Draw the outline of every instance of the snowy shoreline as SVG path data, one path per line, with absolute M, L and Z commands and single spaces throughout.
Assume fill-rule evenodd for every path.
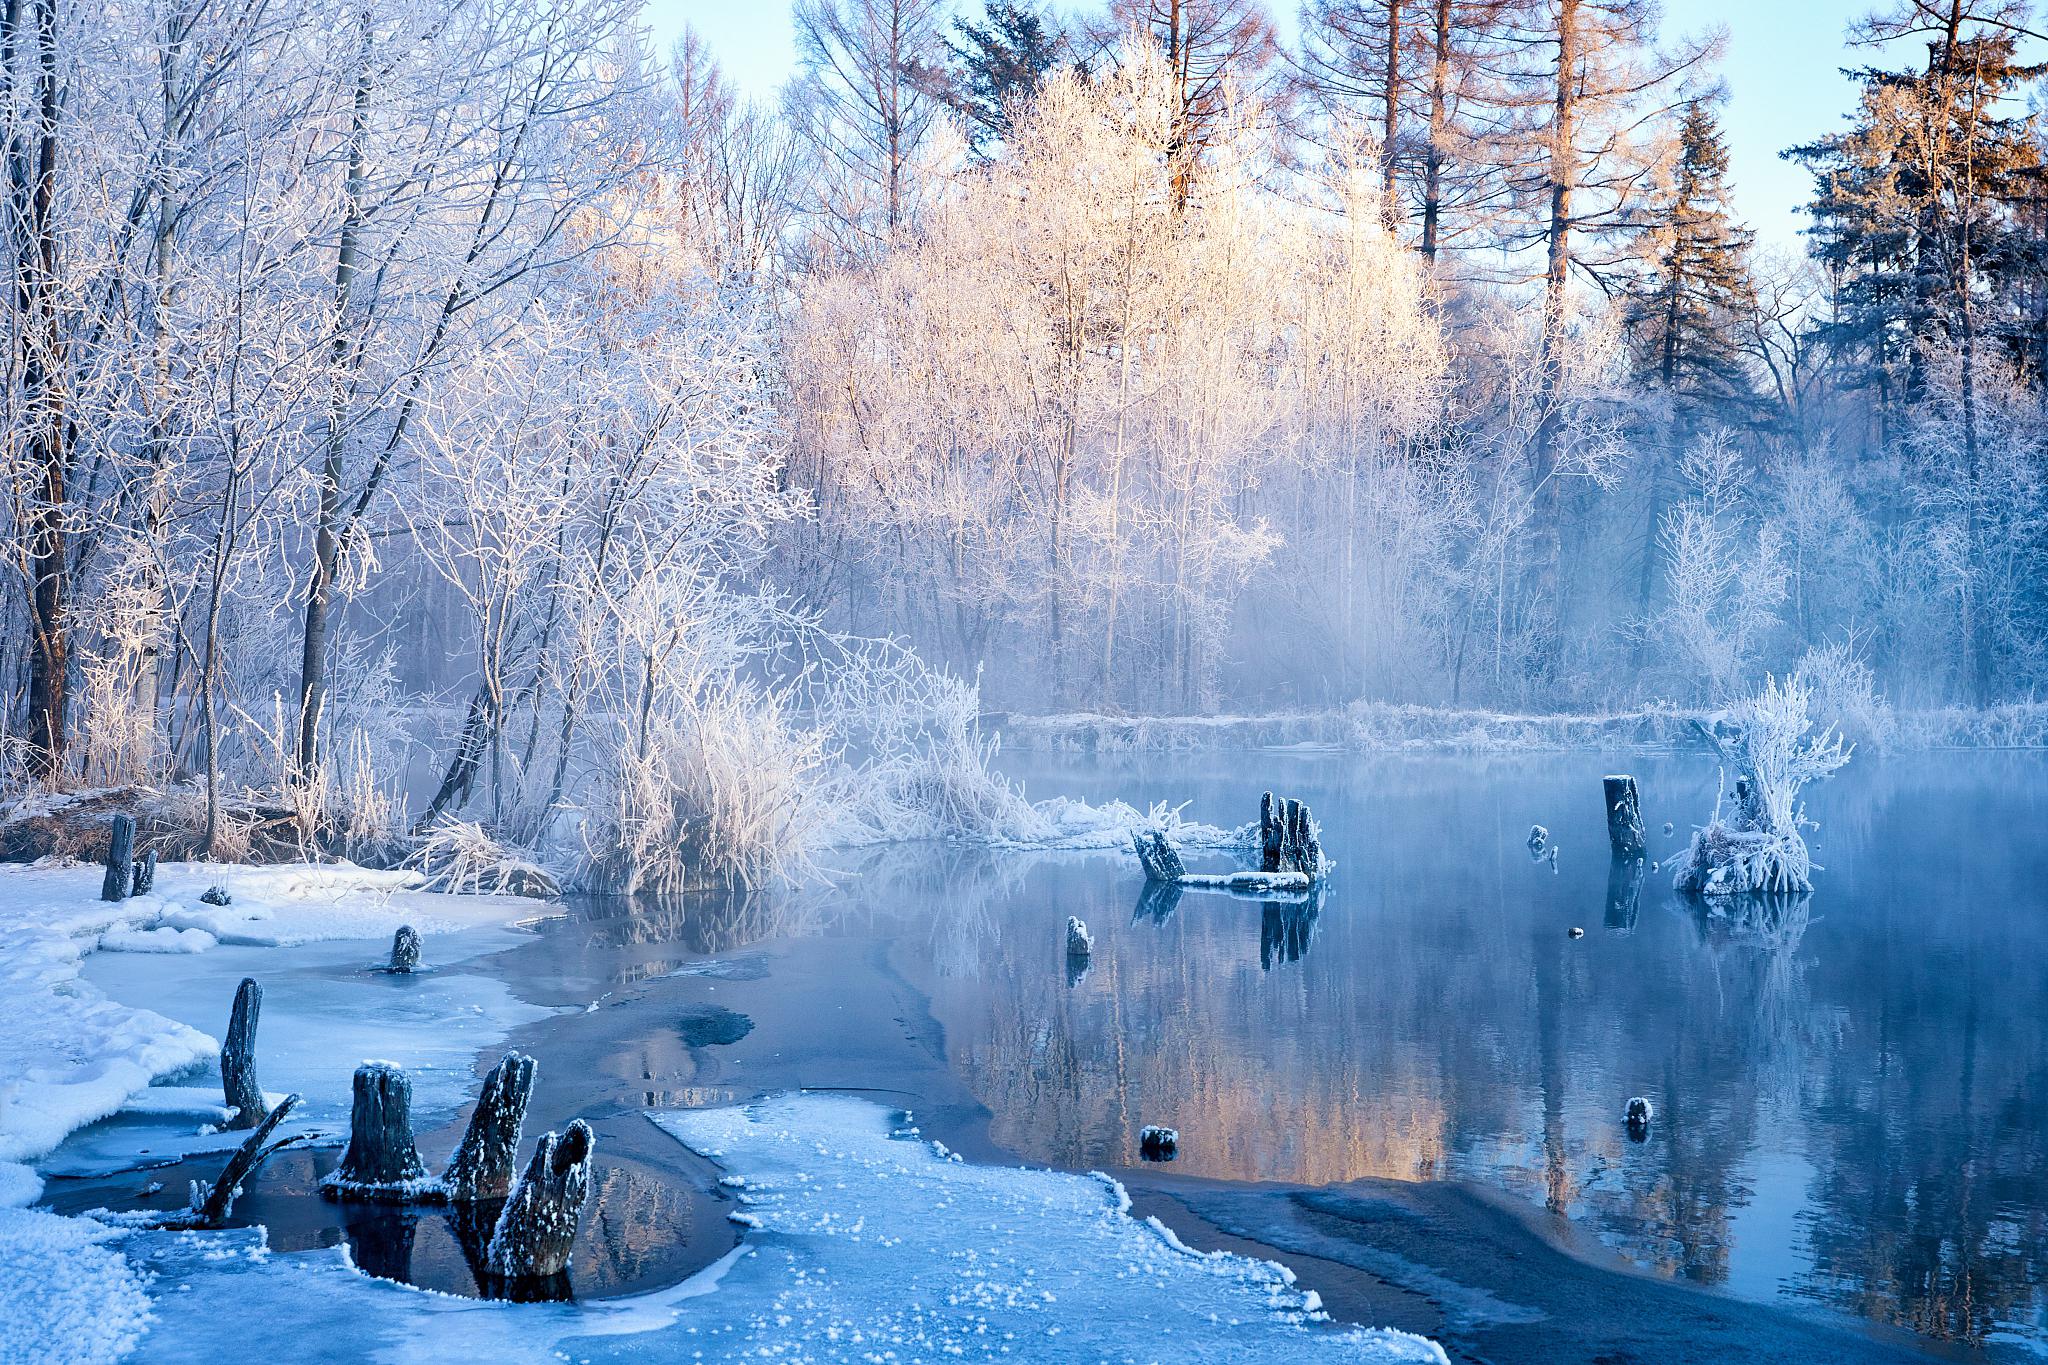
M 517 1305 L 452 1297 L 363 1275 L 342 1249 L 273 1253 L 260 1227 L 213 1232 L 140 1231 L 34 1208 L 42 1180 L 33 1168 L 79 1131 L 117 1112 L 187 1138 L 150 1137 L 154 1158 L 217 1150 L 233 1138 L 192 1123 L 219 1113 L 208 1077 L 216 1041 L 186 1020 L 225 1014 L 229 985 L 245 968 L 272 983 L 258 1056 L 266 1086 L 306 1090 L 311 1119 L 327 1135 L 345 1121 L 349 1063 L 372 1045 L 421 1068 L 420 1111 L 455 1114 L 476 1088 L 473 1059 L 520 1023 L 556 1012 L 517 1003 L 494 976 L 454 972 L 413 983 L 400 1018 L 381 1017 L 395 997 L 366 963 L 401 921 L 422 928 L 438 965 L 506 946 L 505 930 L 533 913 L 533 901 L 421 892 L 412 877 L 345 866 L 165 865 L 154 893 L 116 904 L 97 901 L 97 868 L 0 869 L 0 969 L 12 991 L 15 1021 L 0 1037 L 10 1080 L 0 1103 L 0 1357 L 55 1362 L 222 1360 L 282 1352 L 315 1363 L 379 1353 L 554 1362 L 572 1341 L 576 1359 L 656 1360 L 799 1346 L 817 1358 L 863 1359 L 876 1345 L 985 1353 L 997 1341 L 1094 1356 L 1142 1326 L 1181 1357 L 1443 1362 L 1436 1345 L 1407 1334 L 1335 1327 L 1281 1265 L 1184 1247 L 1162 1224 L 1130 1218 L 1124 1189 L 1108 1177 L 964 1164 L 868 1101 L 821 1095 L 782 1096 L 718 1110 L 649 1111 L 681 1145 L 719 1160 L 744 1205 L 742 1246 L 681 1283 L 650 1293 L 583 1304 Z M 71 1157 L 81 1170 L 124 1160 L 119 1132 Z M 222 882 L 234 896 L 226 908 L 200 904 L 197 892 Z

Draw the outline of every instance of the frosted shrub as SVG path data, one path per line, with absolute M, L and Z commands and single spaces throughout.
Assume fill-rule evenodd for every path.
M 1884 751 L 1891 747 L 1897 734 L 1897 720 L 1889 702 L 1878 688 L 1873 672 L 1851 642 L 1836 642 L 1809 649 L 1798 666 L 1798 674 L 1811 684 L 1813 710 L 1818 720 L 1857 742 Z
M 847 845 L 911 838 L 1030 841 L 1051 836 L 1053 827 L 993 765 L 999 741 L 979 731 L 980 686 L 928 666 L 912 651 L 893 641 L 822 637 L 814 643 L 820 655 L 817 675 L 826 680 L 813 691 L 819 728 L 832 740 L 838 760 L 828 785 L 833 824 L 827 837 L 832 844 Z
M 405 863 L 429 876 L 434 889 L 451 893 L 550 895 L 560 890 L 555 877 L 518 849 L 499 840 L 477 823 L 444 818 L 425 831 Z
M 1756 893 L 1802 893 L 1810 890 L 1813 865 L 1800 828 L 1807 825 L 1797 795 L 1805 784 L 1825 777 L 1847 762 L 1851 752 L 1831 728 L 1809 737 L 1811 686 L 1796 672 L 1781 682 L 1768 676 L 1763 689 L 1736 708 L 1733 722 L 1715 733 L 1716 746 L 1736 775 L 1733 812 L 1724 814 L 1720 797 L 1709 823 L 1693 834 L 1690 850 L 1675 874 L 1674 885 L 1681 892 L 1710 896 Z
M 751 886 L 791 877 L 807 867 L 823 806 L 813 780 L 822 760 L 822 737 L 791 723 L 781 697 L 751 687 L 732 685 L 715 689 L 674 715 L 650 717 L 638 737 L 600 765 L 596 798 L 584 829 L 590 884 L 629 894 L 640 891 L 672 893 L 721 881 Z

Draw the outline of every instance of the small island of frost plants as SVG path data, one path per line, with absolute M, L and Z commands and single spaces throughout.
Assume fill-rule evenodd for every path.
M 1853 751 L 1830 726 L 1810 735 L 1811 687 L 1797 671 L 1781 681 L 1768 675 L 1762 690 L 1739 705 L 1709 732 L 1724 761 L 1723 788 L 1708 823 L 1694 832 L 1688 852 L 1676 870 L 1673 886 L 1681 892 L 1713 898 L 1754 893 L 1793 894 L 1809 892 L 1814 865 L 1801 831 L 1812 826 L 1797 798 L 1802 787 L 1834 772 L 1846 763 Z M 1736 775 L 1731 794 L 1725 786 L 1729 769 Z

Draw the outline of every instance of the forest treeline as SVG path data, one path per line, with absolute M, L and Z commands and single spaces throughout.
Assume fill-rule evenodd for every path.
M 369 829 L 462 813 L 527 844 L 567 806 L 590 812 L 612 851 L 661 842 L 709 808 L 750 829 L 777 827 L 830 755 L 903 755 L 946 735 L 893 773 L 889 811 L 975 804 L 931 774 L 977 767 L 974 707 L 1204 713 L 1384 701 L 1518 708 L 1718 702 L 1796 666 L 1836 701 L 1985 704 L 2031 697 L 2043 675 L 2048 218 L 2030 17 L 2016 0 L 1896 0 L 1856 26 L 1858 106 L 1789 152 L 1815 176 L 1806 254 L 1760 251 L 1735 210 L 1716 74 L 1722 34 L 1664 32 L 1650 0 L 1310 0 L 1284 29 L 1256 0 L 1128 0 L 1062 14 L 996 0 L 796 0 L 797 72 L 775 100 L 742 99 L 696 36 L 653 52 L 635 0 L 111 0 L 14 0 L 0 17 L 7 302 L 4 649 L 9 780 L 63 784 L 193 779 L 206 791 L 206 843 L 221 848 L 223 787 L 283 794 L 311 828 L 334 814 Z

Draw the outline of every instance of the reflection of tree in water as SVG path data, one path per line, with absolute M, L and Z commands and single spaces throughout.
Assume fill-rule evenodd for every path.
M 612 1284 L 640 1278 L 657 1256 L 670 1252 L 690 1224 L 692 1194 L 680 1182 L 651 1179 L 630 1166 L 599 1165 L 594 1174 L 592 1192 L 584 1211 L 584 1230 L 578 1246 L 577 1270 L 584 1278 Z
M 2042 1172 L 2048 1165 L 2040 1124 L 2048 1108 L 2048 1054 L 2043 1047 L 2044 993 L 2038 968 L 2015 964 L 2014 980 L 1944 979 L 1949 962 L 1918 958 L 1894 964 L 1873 1029 L 1849 1037 L 1869 1065 L 1831 1074 L 1813 1097 L 1824 1147 L 1816 1156 L 1815 1198 L 1824 1212 L 1809 1228 L 1815 1265 L 1799 1292 L 1938 1338 L 1980 1345 L 1993 1330 L 2017 1327 L 2038 1340 L 2048 1322 L 2048 1220 L 2042 1208 Z M 1960 1026 L 1927 1018 L 1915 1007 L 1925 992 L 1959 992 L 1966 1002 Z M 2031 1037 L 2031 1047 L 1987 1046 L 1988 1040 Z

